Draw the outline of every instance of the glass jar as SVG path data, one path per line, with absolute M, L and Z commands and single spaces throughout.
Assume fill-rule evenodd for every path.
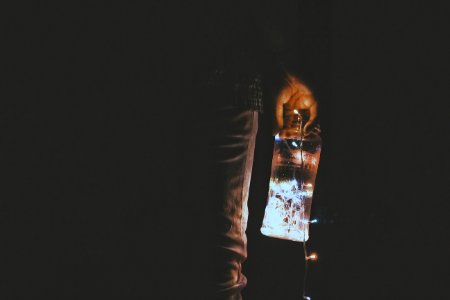
M 309 237 L 309 231 L 310 215 L 313 193 L 320 156 L 322 140 L 319 135 L 319 131 L 314 129 L 304 135 L 303 122 L 305 114 L 294 110 L 286 120 L 289 125 L 283 130 L 281 138 L 280 134 L 275 137 L 272 162 L 271 174 L 268 198 L 261 230 L 262 234 L 276 238 L 302 242 L 307 241 Z

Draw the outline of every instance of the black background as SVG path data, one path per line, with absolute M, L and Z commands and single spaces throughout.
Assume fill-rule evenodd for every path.
M 177 164 L 179 116 L 195 58 L 188 32 L 196 26 L 188 12 L 196 7 L 187 3 L 142 4 L 104 3 L 51 4 L 37 3 L 5 8 L 2 67 L 3 71 L 0 126 L 1 147 L 0 250 L 0 299 L 33 299 L 38 298 L 75 299 L 197 299 L 177 289 L 177 268 L 170 262 L 178 253 L 174 228 L 167 230 L 168 220 L 181 213 L 177 201 L 190 202 L 177 193 L 177 182 L 170 180 L 173 173 L 183 173 L 183 167 Z M 321 221 L 312 227 L 308 248 L 319 253 L 319 261 L 309 266 L 307 289 L 312 299 L 447 299 L 449 278 L 448 217 L 449 123 L 446 111 L 448 99 L 448 13 L 441 3 L 411 1 L 403 5 L 387 2 L 335 1 L 331 2 L 303 1 L 300 16 L 305 44 L 299 54 L 319 100 L 323 147 L 313 204 L 313 215 Z M 259 130 L 250 200 L 249 257 L 243 268 L 250 282 L 244 293 L 244 299 L 300 299 L 304 268 L 301 244 L 267 238 L 259 234 L 266 198 L 272 146 L 269 124 L 262 122 Z

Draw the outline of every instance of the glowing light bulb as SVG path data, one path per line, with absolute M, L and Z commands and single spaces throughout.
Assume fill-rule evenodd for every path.
M 317 254 L 315 253 L 312 254 L 306 257 L 307 261 L 308 260 L 316 261 L 318 258 Z
M 311 300 L 311 298 L 307 296 L 304 296 L 303 299 L 310 300 Z
M 297 151 L 294 155 L 295 159 L 299 161 L 303 160 L 305 164 L 306 163 L 310 162 L 310 155 L 308 153 L 300 151 Z M 295 146 L 298 147 L 298 145 L 296 144 L 294 145 L 294 141 L 292 144 Z
M 318 223 L 318 220 L 317 219 L 314 219 L 310 220 L 304 220 L 303 223 L 306 224 L 313 224 Z

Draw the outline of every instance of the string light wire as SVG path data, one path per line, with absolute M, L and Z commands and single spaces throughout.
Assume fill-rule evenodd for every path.
M 306 245 L 306 228 L 304 228 L 303 249 L 305 261 L 305 268 L 303 281 L 303 285 L 302 298 L 306 300 L 310 300 L 310 297 L 306 296 L 306 286 L 308 270 L 308 264 L 309 260 L 316 260 L 318 255 L 314 254 L 308 256 L 308 253 Z M 294 112 L 297 116 L 300 122 L 300 133 L 301 131 L 300 140 L 300 150 L 301 170 L 303 170 L 304 167 L 303 148 L 304 135 L 303 130 L 303 118 L 297 110 L 294 110 Z M 313 219 L 304 223 L 305 227 L 309 224 L 317 223 L 317 219 Z M 305 208 L 302 211 L 302 219 L 304 219 Z M 303 184 L 302 178 L 300 178 L 300 182 Z M 299 175 L 302 176 L 302 171 Z
M 306 287 L 308 268 L 308 257 L 306 243 L 306 231 L 304 228 L 303 248 L 304 255 L 305 259 L 305 266 L 303 282 L 303 286 L 302 297 L 303 299 L 307 299 L 309 300 L 310 298 L 306 296 Z M 301 135 L 300 146 L 301 167 L 302 171 L 304 166 L 303 153 L 303 135 Z M 304 210 L 306 209 L 303 209 L 302 214 L 303 214 L 302 219 L 304 219 Z M 303 126 L 302 121 L 300 126 Z M 307 226 L 307 222 L 306 224 L 303 226 Z

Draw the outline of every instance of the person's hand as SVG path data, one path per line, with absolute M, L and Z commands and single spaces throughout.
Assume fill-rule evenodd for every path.
M 302 111 L 306 111 L 309 115 L 309 119 L 301 130 L 307 134 L 312 129 L 311 127 L 317 116 L 318 105 L 310 89 L 296 77 L 290 74 L 287 74 L 285 84 L 281 89 L 275 101 L 275 122 L 273 130 L 273 135 L 279 134 L 282 138 L 294 134 L 299 134 L 298 129 L 293 128 L 289 128 L 288 120 L 292 118 L 292 114 L 298 114 Z

